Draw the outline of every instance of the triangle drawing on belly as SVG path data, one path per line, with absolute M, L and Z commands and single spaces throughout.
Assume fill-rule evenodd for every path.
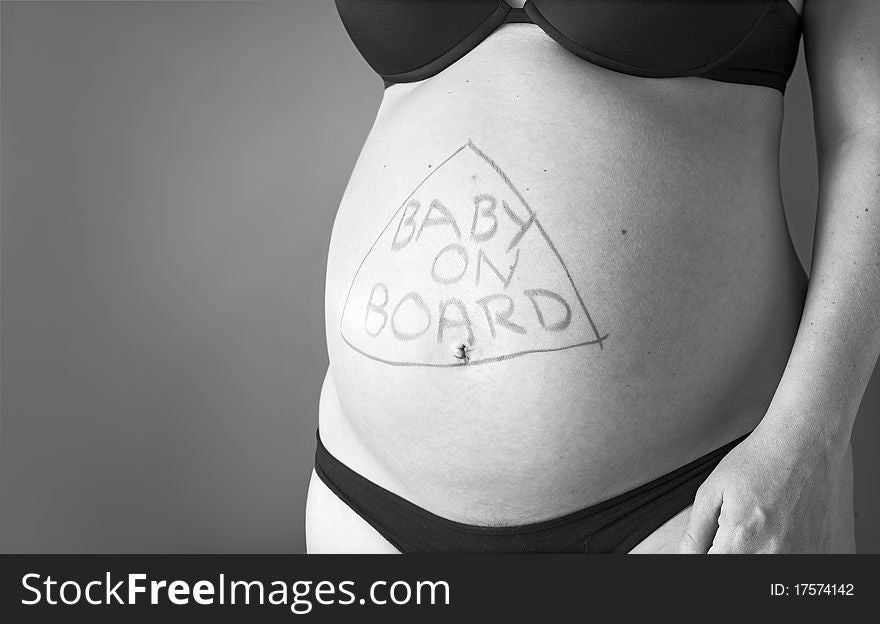
M 599 332 L 560 254 L 535 213 L 501 168 L 469 140 L 429 173 L 398 208 L 362 260 L 349 287 L 340 320 L 341 337 L 353 349 L 374 360 L 397 366 L 460 366 L 499 361 L 528 354 L 601 344 L 608 336 Z

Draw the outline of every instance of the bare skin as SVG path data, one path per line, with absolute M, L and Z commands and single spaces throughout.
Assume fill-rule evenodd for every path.
M 799 333 L 806 280 L 793 251 L 782 214 L 777 169 L 782 100 L 777 90 L 698 79 L 643 79 L 604 70 L 572 56 L 531 24 L 504 25 L 461 60 L 426 82 L 389 87 L 337 214 L 328 262 L 326 308 L 330 365 L 321 396 L 319 423 L 327 450 L 366 478 L 440 516 L 471 524 L 500 525 L 541 521 L 591 505 L 656 478 L 761 425 L 761 436 L 753 435 L 731 455 L 731 482 L 750 483 L 742 468 L 760 450 L 772 461 L 771 442 L 783 434 L 764 425 Z M 307 508 L 307 543 L 309 552 L 395 552 L 394 548 L 312 475 Z M 851 483 L 846 436 L 828 480 L 841 495 L 826 499 L 825 543 L 835 551 L 852 550 Z M 681 544 L 689 516 L 696 527 L 702 518 L 685 509 L 632 551 L 669 552 Z M 776 464 L 761 473 L 772 481 Z
M 754 433 L 721 462 L 699 491 L 678 551 L 685 553 L 806 553 L 839 551 L 840 500 L 841 484 L 851 478 L 850 436 L 858 407 L 880 351 L 880 323 L 876 322 L 880 299 L 880 85 L 880 4 L 867 0 L 840 3 L 827 0 L 805 0 L 804 39 L 813 94 L 820 167 L 820 193 L 811 282 L 793 351 L 769 409 Z

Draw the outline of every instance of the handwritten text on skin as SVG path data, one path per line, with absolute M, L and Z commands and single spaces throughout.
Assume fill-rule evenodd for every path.
M 445 228 L 451 242 L 438 251 L 431 265 L 430 278 L 433 282 L 447 286 L 471 279 L 476 287 L 501 289 L 470 302 L 470 307 L 459 297 L 452 296 L 441 299 L 434 312 L 418 291 L 410 290 L 393 302 L 387 283 L 375 282 L 367 302 L 364 326 L 366 332 L 373 338 L 388 330 L 397 340 L 406 341 L 420 338 L 435 326 L 436 342 L 442 344 L 452 329 L 460 330 L 455 335 L 465 334 L 468 345 L 474 345 L 473 318 L 483 318 L 493 339 L 503 330 L 523 335 L 528 331 L 525 324 L 515 321 L 515 300 L 504 292 L 510 284 L 520 260 L 519 242 L 534 223 L 534 214 L 524 220 L 514 213 L 504 200 L 499 203 L 492 194 L 482 193 L 473 197 L 474 209 L 469 233 L 464 233 L 450 210 L 438 199 L 431 200 L 426 210 L 418 200 L 411 199 L 402 211 L 390 249 L 395 253 L 418 243 L 426 228 Z M 545 288 L 528 288 L 521 292 L 530 301 L 539 326 L 544 331 L 558 332 L 568 328 L 572 317 L 571 307 L 562 295 Z M 516 227 L 516 232 L 506 245 L 506 252 L 514 251 L 513 260 L 505 267 L 500 262 L 492 260 L 480 244 L 492 240 L 498 232 L 499 218 L 511 220 Z M 398 320 L 402 313 L 407 317 L 406 327 Z

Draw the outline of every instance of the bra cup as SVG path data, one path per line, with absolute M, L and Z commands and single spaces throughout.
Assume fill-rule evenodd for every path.
M 425 78 L 437 60 L 442 58 L 447 65 L 454 61 L 455 51 L 464 47 L 462 42 L 468 42 L 474 47 L 502 23 L 510 7 L 502 0 L 335 0 L 336 9 L 344 26 L 356 48 L 376 73 L 393 82 Z
M 548 30 L 565 47 L 589 60 L 591 56 L 612 61 L 622 67 L 659 77 L 685 74 L 709 66 L 732 52 L 749 34 L 766 12 L 773 0 L 603 0 L 575 1 L 569 0 L 530 0 L 527 10 L 533 19 Z

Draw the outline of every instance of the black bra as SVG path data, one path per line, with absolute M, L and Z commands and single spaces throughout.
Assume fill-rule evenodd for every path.
M 696 76 L 724 82 L 763 85 L 783 91 L 796 61 L 801 31 L 801 17 L 787 0 L 528 0 L 522 9 L 512 8 L 503 0 L 335 0 L 337 10 L 352 41 L 372 68 L 383 78 L 386 84 L 420 81 L 435 75 L 467 54 L 504 22 L 523 22 L 536 24 L 563 47 L 579 57 L 601 67 L 631 75 L 654 78 Z

